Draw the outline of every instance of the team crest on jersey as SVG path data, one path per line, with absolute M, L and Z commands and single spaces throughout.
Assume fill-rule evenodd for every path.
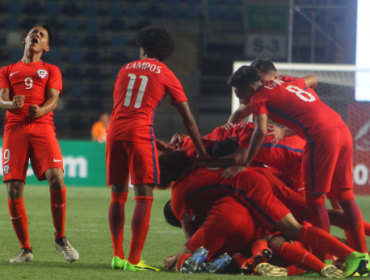
M 39 69 L 37 72 L 38 76 L 43 79 L 47 77 L 48 73 L 47 71 L 43 69 Z
M 10 166 L 6 165 L 4 167 L 4 173 L 7 174 L 9 173 L 9 167 Z

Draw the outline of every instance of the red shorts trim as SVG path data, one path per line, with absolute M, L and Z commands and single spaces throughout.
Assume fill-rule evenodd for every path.
M 336 191 L 353 188 L 352 180 L 353 150 L 352 137 L 347 126 L 344 125 L 339 127 L 323 132 L 316 136 L 312 137 L 311 141 L 308 141 L 303 153 L 303 168 L 306 192 L 314 192 L 325 193 L 331 191 Z
M 59 168 L 63 170 L 63 159 L 59 144 L 56 138 L 56 134 L 53 126 L 49 124 L 37 123 L 31 123 L 33 124 L 18 125 L 7 127 L 4 133 L 3 144 L 3 181 L 5 182 L 12 179 L 19 180 L 26 182 L 28 163 L 30 159 L 31 165 L 34 172 L 39 181 L 46 180 L 45 173 L 49 168 Z
M 140 143 L 128 141 L 115 141 L 107 141 L 106 144 L 107 184 L 127 183 L 130 175 L 132 184 L 159 184 L 160 174 L 156 146 L 154 141 L 149 141 L 146 143 Z

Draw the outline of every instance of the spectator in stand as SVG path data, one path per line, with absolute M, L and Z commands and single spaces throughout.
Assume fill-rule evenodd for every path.
M 92 127 L 91 131 L 92 141 L 101 143 L 106 142 L 106 137 L 109 119 L 109 114 L 107 113 L 102 113 L 100 116 L 99 121 L 95 122 Z

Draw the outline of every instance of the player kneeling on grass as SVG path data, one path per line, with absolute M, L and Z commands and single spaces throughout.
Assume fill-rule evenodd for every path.
M 115 82 L 114 91 L 114 106 L 110 119 L 107 136 L 106 149 L 107 178 L 108 184 L 112 185 L 111 200 L 109 211 L 109 221 L 113 251 L 112 268 L 134 271 L 158 271 L 159 269 L 146 265 L 141 259 L 141 255 L 146 239 L 149 228 L 149 223 L 153 198 L 153 187 L 159 183 L 159 170 L 153 124 L 154 115 L 157 108 L 167 94 L 171 97 L 171 102 L 178 110 L 182 118 L 184 125 L 196 146 L 197 152 L 201 158 L 207 157 L 205 149 L 200 139 L 198 128 L 190 111 L 186 97 L 180 82 L 173 73 L 162 61 L 171 56 L 174 50 L 174 42 L 172 36 L 164 29 L 150 26 L 143 29 L 138 33 L 137 39 L 140 50 L 140 60 L 134 61 L 122 67 Z M 134 186 L 136 203 L 131 224 L 132 233 L 129 254 L 126 262 L 123 250 L 123 235 L 125 219 L 125 204 L 127 199 L 129 175 Z
M 30 159 L 34 173 L 39 180 L 48 180 L 50 191 L 51 209 L 55 231 L 55 246 L 64 256 L 67 261 L 72 262 L 79 259 L 79 253 L 70 245 L 65 236 L 66 200 L 66 190 L 63 178 L 63 160 L 61 151 L 55 135 L 55 129 L 53 125 L 53 111 L 56 107 L 62 87 L 62 79 L 60 71 L 56 66 L 44 62 L 40 59 L 44 52 L 49 52 L 53 36 L 51 28 L 45 24 L 37 24 L 29 32 L 22 42 L 25 46 L 23 58 L 19 62 L 3 67 L 0 71 L 0 108 L 7 110 L 6 115 L 3 144 L 3 169 L 4 175 L 3 180 L 6 184 L 8 195 L 8 205 L 13 226 L 21 246 L 21 252 L 9 262 L 29 262 L 34 260 L 31 244 L 29 240 L 27 216 L 23 200 L 23 192 L 26 179 L 27 167 Z

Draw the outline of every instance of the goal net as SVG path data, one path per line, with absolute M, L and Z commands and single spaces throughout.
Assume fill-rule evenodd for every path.
M 340 114 L 352 133 L 353 139 L 353 162 L 354 190 L 356 194 L 365 195 L 370 195 L 370 102 L 355 102 L 356 69 L 355 65 L 301 64 L 275 63 L 276 68 L 279 75 L 284 76 L 301 77 L 312 74 L 317 75 L 319 79 L 319 83 L 315 89 L 321 100 Z M 232 101 L 232 111 L 234 111 L 240 106 L 237 99 L 233 94 Z M 250 62 L 234 62 L 233 71 L 244 65 L 250 65 Z

